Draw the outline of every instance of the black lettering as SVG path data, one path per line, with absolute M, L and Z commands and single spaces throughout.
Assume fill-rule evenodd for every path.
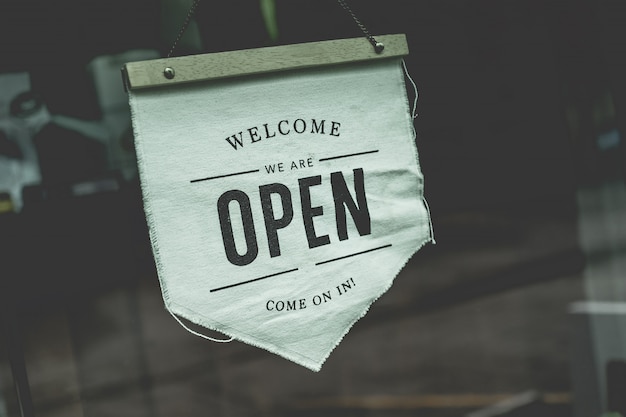
M 295 132 L 299 134 L 303 133 L 306 129 L 306 122 L 302 119 L 296 119 L 293 124 L 293 128 Z M 302 129 L 299 130 L 298 127 L 298 122 L 301 122 Z
M 233 264 L 239 266 L 244 266 L 249 264 L 254 261 L 258 253 L 258 249 L 250 202 L 249 198 L 243 191 L 237 190 L 228 190 L 219 197 L 217 204 L 220 226 L 226 255 L 228 260 Z M 240 207 L 241 217 L 246 245 L 246 252 L 241 256 L 237 251 L 233 230 L 229 205 L 232 201 L 236 201 Z
M 331 124 L 331 128 L 330 135 L 333 136 L 339 137 L 339 131 L 340 123 L 332 121 Z
M 312 119 L 312 124 L 311 133 L 319 133 L 324 134 L 324 124 L 325 120 L 321 120 L 321 121 L 318 125 L 315 119 Z
M 234 134 L 231 136 L 226 138 L 225 140 L 236 150 L 237 150 L 237 145 L 243 147 L 242 132 L 239 132 L 239 138 L 237 138 L 236 134 Z M 232 140 L 231 142 L 231 138 L 235 141 L 233 142 Z
M 264 126 L 265 132 L 265 138 L 272 138 L 276 136 L 276 132 L 274 132 L 270 135 L 267 122 L 262 126 Z
M 293 211 L 291 194 L 287 186 L 278 183 L 259 186 L 259 191 L 267 237 L 270 255 L 272 257 L 280 256 L 281 253 L 277 231 L 289 225 L 293 218 Z M 271 196 L 272 194 L 276 194 L 280 197 L 282 208 L 282 216 L 276 219 Z
M 328 235 L 317 236 L 314 228 L 313 217 L 323 215 L 323 207 L 321 206 L 312 207 L 311 202 L 310 187 L 321 184 L 321 175 L 299 179 L 300 196 L 302 209 L 302 214 L 309 248 L 312 248 L 325 245 L 331 243 Z
M 344 178 L 342 172 L 335 172 L 331 173 L 331 182 L 334 202 L 338 236 L 341 241 L 348 239 L 345 208 L 347 207 L 353 219 L 360 236 L 369 235 L 371 232 L 371 221 L 368 209 L 364 186 L 363 168 L 353 169 L 354 185 L 357 203 L 355 203 L 348 189 Z
M 261 140 L 261 138 L 258 134 L 258 128 L 256 127 L 251 128 L 247 129 L 252 143 L 257 142 Z
M 282 124 L 285 123 L 289 124 L 288 123 L 288 120 L 281 120 L 278 124 L 278 130 L 281 135 L 286 135 L 290 133 L 290 130 L 287 130 L 287 132 L 283 132 L 282 128 Z

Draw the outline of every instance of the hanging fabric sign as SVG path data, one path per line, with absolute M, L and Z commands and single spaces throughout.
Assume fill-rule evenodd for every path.
M 429 214 L 423 198 L 423 178 L 420 171 L 401 58 L 406 52 L 404 35 L 381 37 L 386 47 L 384 53 L 362 52 L 366 59 L 356 59 L 354 49 L 369 49 L 367 40 L 346 40 L 132 63 L 125 67 L 144 203 L 165 306 L 174 315 L 317 370 L 355 322 L 365 314 L 372 303 L 390 288 L 394 279 L 413 254 L 432 238 Z M 285 60 L 291 63 L 283 68 L 269 68 Z M 347 51 L 349 57 L 339 57 L 337 51 Z M 199 72 L 206 76 L 204 81 L 197 81 Z M 227 74 L 205 74 L 225 70 Z

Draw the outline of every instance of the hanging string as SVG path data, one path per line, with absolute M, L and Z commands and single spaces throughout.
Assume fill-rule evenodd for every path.
M 381 53 L 384 48 L 384 44 L 380 42 L 376 41 L 376 40 L 367 29 L 364 25 L 357 17 L 345 1 L 346 0 L 338 0 L 338 2 L 350 15 L 359 28 L 375 49 L 376 53 Z
M 201 0 L 194 0 L 189 10 L 182 26 L 174 42 L 167 55 L 167 58 L 171 57 L 171 56 L 177 45 L 180 40 L 187 29 L 195 12 L 197 7 Z
M 375 49 L 376 53 L 381 53 L 384 49 L 384 45 L 382 42 L 378 42 L 365 26 L 355 14 L 346 2 L 345 0 L 338 0 L 338 2 L 349 14 L 362 32 Z M 201 0 L 194 0 L 189 10 L 181 28 L 167 55 L 168 59 L 171 56 L 188 27 L 195 12 Z

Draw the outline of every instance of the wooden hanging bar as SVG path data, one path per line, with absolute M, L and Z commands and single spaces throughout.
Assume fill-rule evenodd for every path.
M 376 52 L 368 40 L 362 37 L 358 38 L 333 40 L 262 48 L 169 58 L 127 63 L 122 69 L 124 83 L 127 90 L 133 90 L 241 76 L 315 67 L 408 56 L 408 45 L 404 34 L 376 36 L 376 40 L 384 44 L 383 52 Z

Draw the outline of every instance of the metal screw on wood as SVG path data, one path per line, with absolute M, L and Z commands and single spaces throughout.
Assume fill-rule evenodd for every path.
M 168 79 L 172 79 L 175 77 L 175 73 L 174 69 L 170 67 L 166 67 L 163 72 L 164 76 Z

